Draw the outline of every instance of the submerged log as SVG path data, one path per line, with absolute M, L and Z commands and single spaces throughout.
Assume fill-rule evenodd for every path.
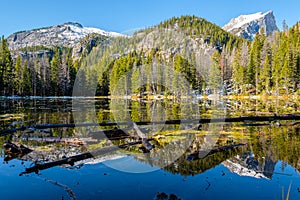
M 75 193 L 71 190 L 73 189 L 71 189 L 66 185 L 60 183 L 56 181 L 49 179 L 45 178 L 47 179 L 44 179 L 45 181 L 53 184 L 64 189 L 69 195 L 71 199 L 75 200 L 77 199 Z

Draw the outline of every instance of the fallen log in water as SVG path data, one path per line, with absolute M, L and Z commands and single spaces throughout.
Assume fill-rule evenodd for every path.
M 82 160 L 89 159 L 89 158 L 93 158 L 93 155 L 89 152 L 74 156 L 60 160 L 47 163 L 41 164 L 36 164 L 35 166 L 28 168 L 27 167 L 24 173 L 23 171 L 20 175 L 32 173 L 34 172 L 37 173 L 41 170 L 43 170 L 57 166 L 64 165 L 64 164 L 68 164 L 72 166 L 73 166 L 75 162 Z
M 17 146 L 16 144 L 9 142 L 7 142 L 3 144 L 3 146 L 5 150 L 5 156 L 4 161 L 7 161 L 5 162 L 12 160 L 16 158 L 20 158 L 29 153 L 34 151 L 28 148 L 23 145 Z
M 27 129 L 27 127 L 23 126 L 19 128 L 17 128 L 2 130 L 0 132 L 0 136 L 4 136 L 9 134 L 13 134 L 17 132 L 18 131 L 23 131 Z
M 149 141 L 146 136 L 139 128 L 136 124 L 135 122 L 133 125 L 133 127 L 134 129 L 138 135 L 142 140 L 142 143 L 146 150 L 149 151 L 153 149 L 153 146 Z
M 279 126 L 296 126 L 300 125 L 300 122 L 292 122 L 284 124 L 280 124 L 278 121 L 276 125 Z
M 27 129 L 31 129 L 38 130 L 54 128 L 73 128 L 77 127 L 108 126 L 121 126 L 126 125 L 132 127 L 133 124 L 140 125 L 153 125 L 157 124 L 157 125 L 161 124 L 172 125 L 181 124 L 196 123 L 200 124 L 215 123 L 223 123 L 228 122 L 226 123 L 237 122 L 247 122 L 245 123 L 254 122 L 270 122 L 286 120 L 300 120 L 300 115 L 289 115 L 279 116 L 276 115 L 272 116 L 254 116 L 244 117 L 222 118 L 207 118 L 199 119 L 177 120 L 171 120 L 151 122 L 109 122 L 95 123 L 69 124 L 39 124 L 31 126 L 23 126 L 19 128 L 15 128 L 11 129 L 3 130 L 0 131 L 0 137 L 8 134 L 12 134 L 18 131 L 23 131 Z M 105 131 L 108 133 L 109 130 Z M 267 125 L 269 124 L 264 124 Z
M 28 148 L 22 145 L 18 146 L 16 144 L 9 142 L 7 142 L 3 144 L 4 148 L 5 148 L 6 152 L 10 153 L 21 154 L 25 154 L 30 152 L 33 151 Z
M 94 143 L 98 142 L 98 140 L 91 138 L 86 138 L 68 137 L 63 138 L 57 137 L 45 137 L 41 138 L 37 137 L 23 137 L 22 140 L 25 141 L 33 141 L 37 142 L 52 143 L 60 143 L 68 145 L 78 146 L 85 145 L 89 142 L 92 143 L 92 142 Z
M 7 126 L 16 127 L 14 126 L 24 124 L 27 123 L 31 123 L 35 121 L 33 120 L 26 120 L 28 121 L 22 121 L 12 122 L 12 123 L 7 125 Z
M 129 129 L 118 129 L 104 130 L 95 132 L 91 132 L 90 131 L 89 136 L 98 140 L 101 140 L 107 138 L 110 140 L 118 140 L 127 138 L 131 138 L 132 136 L 129 135 L 124 132 L 124 131 L 129 130 L 127 131 L 132 130 L 131 128 Z
M 268 126 L 271 124 L 267 123 L 256 123 L 252 124 L 251 122 L 251 124 L 247 123 L 239 125 L 241 126 L 248 127 L 257 127 L 264 126 Z
M 88 152 L 73 156 L 60 160 L 42 164 L 36 164 L 35 166 L 28 168 L 25 169 L 25 172 L 23 172 L 19 175 L 22 175 L 32 173 L 37 173 L 41 170 L 43 170 L 51 168 L 56 166 L 65 165 L 69 165 L 73 166 L 75 163 L 76 162 L 92 158 L 99 156 L 102 156 L 116 151 L 122 149 L 132 146 L 140 144 L 142 144 L 142 141 L 139 141 L 130 143 L 126 144 L 123 144 L 118 146 L 114 146 L 106 147 L 98 149 Z
M 39 132 L 40 132 L 52 135 L 52 131 L 50 129 L 50 131 L 42 129 L 40 129 L 32 127 L 28 127 L 28 131 L 29 130 L 32 132 L 36 132 L 34 131 Z
M 240 125 L 242 126 L 246 126 L 244 127 L 250 126 L 254 127 L 265 126 L 270 126 L 270 125 L 278 127 L 281 126 L 296 126 L 300 125 L 300 122 L 295 122 L 281 123 L 278 121 L 274 122 L 276 123 L 254 123 L 248 124 L 250 123 L 242 124 Z
M 281 116 L 273 115 L 271 116 L 251 116 L 239 117 L 235 117 L 213 118 L 192 119 L 182 120 L 168 120 L 164 121 L 144 122 L 107 122 L 97 123 L 67 124 L 40 124 L 32 126 L 31 127 L 39 129 L 56 128 L 68 127 L 72 128 L 77 127 L 101 126 L 116 126 L 127 125 L 132 126 L 133 124 L 140 125 L 166 124 L 171 125 L 190 123 L 198 123 L 202 124 L 209 123 L 214 123 L 235 122 L 268 122 L 286 120 L 300 120 L 300 115 L 285 115 Z
M 202 151 L 197 151 L 193 153 L 188 155 L 186 159 L 191 161 L 195 160 L 202 159 L 210 155 L 214 154 L 218 152 L 222 152 L 231 150 L 245 145 L 246 144 L 234 144 L 230 145 L 224 146 L 214 148 L 210 150 L 209 149 L 205 151 L 204 150 Z

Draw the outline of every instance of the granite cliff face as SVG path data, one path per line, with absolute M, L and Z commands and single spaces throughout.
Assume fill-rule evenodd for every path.
M 244 38 L 246 39 L 253 40 L 255 35 L 262 29 L 264 29 L 266 34 L 269 35 L 278 30 L 278 29 L 273 11 L 269 11 L 265 13 L 260 12 L 254 14 L 246 15 L 242 15 L 236 18 L 231 19 L 230 22 L 223 26 L 223 29 L 231 33 Z
M 111 37 L 124 36 L 118 33 L 112 32 L 108 32 L 97 28 L 85 27 L 78 23 L 70 22 L 62 24 L 49 27 L 36 29 L 27 31 L 23 31 L 15 33 L 11 35 L 7 39 L 8 45 L 10 50 L 14 51 L 20 49 L 28 47 L 35 47 L 39 46 L 50 47 L 60 46 L 69 47 L 73 47 L 81 40 L 86 36 L 90 34 L 95 33 L 105 36 Z

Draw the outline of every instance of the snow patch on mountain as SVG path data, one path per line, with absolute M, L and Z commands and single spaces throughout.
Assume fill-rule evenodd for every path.
M 253 40 L 256 33 L 258 33 L 261 29 L 265 29 L 266 34 L 268 35 L 272 33 L 277 30 L 278 30 L 276 23 L 275 17 L 273 13 L 273 11 L 269 11 L 265 13 L 260 12 L 252 14 L 246 15 L 241 15 L 237 17 L 230 20 L 230 22 L 223 26 L 223 29 L 234 34 L 247 39 Z
M 18 32 L 11 35 L 7 38 L 9 48 L 12 50 L 15 50 L 27 47 L 40 46 L 50 47 L 57 46 L 61 46 L 72 47 L 76 45 L 79 41 L 89 34 L 94 33 L 98 33 L 98 34 L 110 37 L 125 37 L 125 35 L 118 33 L 105 31 L 101 29 L 90 27 L 83 27 L 80 23 L 68 22 L 63 24 L 49 27 Z
M 88 34 L 92 33 L 96 33 L 107 36 L 112 37 L 116 37 L 125 36 L 121 34 L 116 32 L 111 32 L 105 31 L 101 29 L 92 27 L 84 27 L 81 25 L 77 23 L 68 22 L 63 25 L 68 25 L 66 26 L 70 27 L 70 32 L 68 33 L 72 33 L 69 35 L 77 35 L 79 37 L 86 36 Z

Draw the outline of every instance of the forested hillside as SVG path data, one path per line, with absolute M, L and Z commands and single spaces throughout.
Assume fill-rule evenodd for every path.
M 284 30 L 283 32 L 276 32 L 267 38 L 261 30 L 261 34 L 257 34 L 253 42 L 248 46 L 244 44 L 236 47 L 232 53 L 234 56 L 232 62 L 232 83 L 235 89 L 235 93 L 271 94 L 276 95 L 299 93 L 300 75 L 300 25 L 298 22 L 296 25 L 288 30 Z
M 267 37 L 263 29 L 257 34 L 252 42 L 233 35 L 204 19 L 194 16 L 183 16 L 179 18 L 175 17 L 160 24 L 137 32 L 132 37 L 114 37 L 116 38 L 88 36 L 81 42 L 85 48 L 78 46 L 73 48 L 67 47 L 48 48 L 46 53 L 39 54 L 35 53 L 42 48 L 35 47 L 19 50 L 20 55 L 13 59 L 5 38 L 1 38 L 0 59 L 0 81 L 1 95 L 40 96 L 57 96 L 72 95 L 74 82 L 77 77 L 81 86 L 87 90 L 92 90 L 94 84 L 97 83 L 96 95 L 123 95 L 158 94 L 162 93 L 180 95 L 180 87 L 184 84 L 188 84 L 190 89 L 199 93 L 218 92 L 224 94 L 239 94 L 246 95 L 255 94 L 284 95 L 298 93 L 300 81 L 300 23 L 282 32 L 275 32 Z

